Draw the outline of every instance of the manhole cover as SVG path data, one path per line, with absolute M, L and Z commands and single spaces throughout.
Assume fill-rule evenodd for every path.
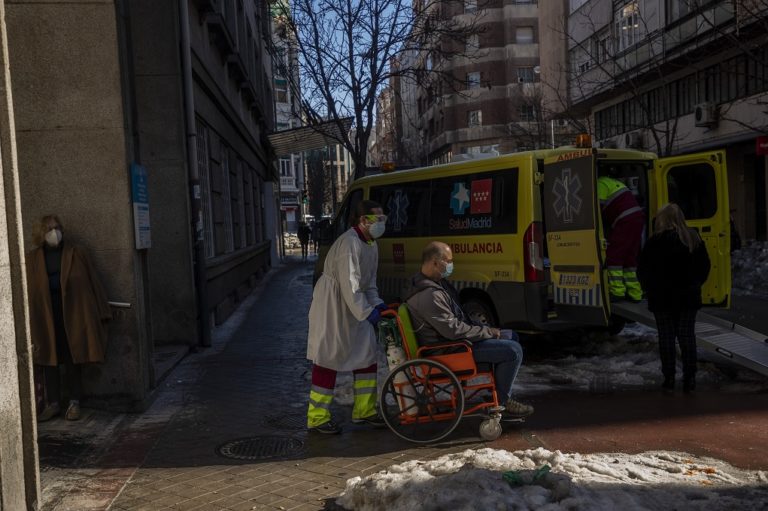
M 245 460 L 257 460 L 291 456 L 300 452 L 303 447 L 303 442 L 295 438 L 278 436 L 261 436 L 258 437 L 239 439 L 228 442 L 218 448 L 218 452 L 221 456 L 234 459 Z
M 306 415 L 294 415 L 278 414 L 280 415 L 267 416 L 264 420 L 263 425 L 273 428 L 279 431 L 284 430 L 295 430 L 300 431 L 306 429 Z

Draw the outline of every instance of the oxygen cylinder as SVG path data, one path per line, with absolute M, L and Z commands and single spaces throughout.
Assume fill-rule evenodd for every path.
M 408 380 L 404 372 L 399 372 L 394 379 L 394 383 L 398 393 L 403 395 L 398 396 L 398 405 L 401 411 L 405 411 L 405 415 L 412 416 L 417 415 L 417 407 L 413 407 L 415 401 L 411 398 L 415 396 L 415 392 L 412 386 L 408 382 Z M 397 337 L 390 332 L 385 336 L 386 346 L 386 355 L 390 372 L 407 360 L 406 354 Z

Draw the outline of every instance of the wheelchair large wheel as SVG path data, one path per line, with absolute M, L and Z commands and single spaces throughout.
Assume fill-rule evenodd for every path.
M 464 408 L 464 395 L 462 386 L 456 376 L 444 365 L 435 361 L 424 359 L 413 359 L 405 362 L 391 371 L 383 386 L 379 400 L 382 416 L 387 425 L 396 435 L 410 442 L 421 443 L 435 442 L 448 436 L 456 427 L 461 419 Z

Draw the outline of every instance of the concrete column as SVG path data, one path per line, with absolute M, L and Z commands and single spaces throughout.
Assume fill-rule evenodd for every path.
M 0 510 L 36 509 L 40 496 L 35 414 L 26 290 L 21 212 L 11 80 L 9 65 L 4 2 L 0 0 L 0 168 L 2 178 L 0 182 Z

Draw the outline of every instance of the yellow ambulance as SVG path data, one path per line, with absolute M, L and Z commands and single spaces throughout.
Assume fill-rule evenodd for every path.
M 698 230 L 709 252 L 713 268 L 702 292 L 704 305 L 728 306 L 730 298 L 730 235 L 725 152 L 718 151 L 665 158 L 650 153 L 627 150 L 567 147 L 548 150 L 538 150 L 365 177 L 352 183 L 330 228 L 323 233 L 315 278 L 322 272 L 323 257 L 332 241 L 349 227 L 350 214 L 362 198 L 380 202 L 387 216 L 387 231 L 379 241 L 379 293 L 387 301 L 400 301 L 410 285 L 410 277 L 419 270 L 422 249 L 431 240 L 440 240 L 451 246 L 456 266 L 450 281 L 459 291 L 463 307 L 476 320 L 525 331 L 549 331 L 611 324 L 611 306 L 608 296 L 605 262 L 606 244 L 596 191 L 596 179 L 609 171 L 629 187 L 646 213 L 646 237 L 656 212 L 666 202 L 675 202 L 682 207 L 690 226 Z

